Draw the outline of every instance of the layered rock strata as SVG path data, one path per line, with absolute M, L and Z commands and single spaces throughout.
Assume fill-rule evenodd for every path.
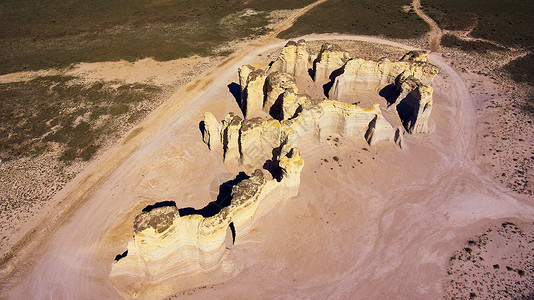
M 432 107 L 432 101 L 433 87 L 425 84 L 408 73 L 403 72 L 396 80 L 396 88 L 399 94 L 398 99 L 402 99 L 396 104 L 396 108 L 406 130 L 411 133 L 422 133 L 429 132 L 428 123 Z
M 280 118 L 281 110 L 276 108 L 281 108 L 282 95 L 286 92 L 298 93 L 298 89 L 296 83 L 295 78 L 293 75 L 276 71 L 268 75 L 265 82 L 265 92 L 264 111 L 268 112 L 272 116 L 276 118 Z
M 306 42 L 304 40 L 300 40 L 296 42 L 290 40 L 283 49 L 280 55 L 272 64 L 269 70 L 271 72 L 279 72 L 286 73 L 290 74 L 295 77 L 304 76 L 308 76 L 308 65 L 310 58 L 310 56 L 307 50 Z
M 362 90 L 373 91 L 385 97 L 389 105 L 397 109 L 398 115 L 407 132 L 412 133 L 425 133 L 429 131 L 428 121 L 432 106 L 432 83 L 434 78 L 439 71 L 438 67 L 428 63 L 428 54 L 424 51 L 411 51 L 407 53 L 398 61 L 393 62 L 386 58 L 376 61 L 350 57 L 348 53 L 335 44 L 325 43 L 322 47 L 317 57 L 312 64 L 312 72 L 314 81 L 323 87 L 330 100 L 335 100 L 351 103 L 353 98 Z M 257 69 L 247 65 L 240 68 L 239 75 L 242 90 L 241 105 L 245 118 L 252 118 L 268 114 L 275 118 L 280 120 L 294 117 L 298 107 L 288 103 L 304 103 L 306 96 L 298 93 L 296 76 L 309 76 L 304 70 L 311 64 L 305 62 L 311 57 L 307 51 L 305 41 L 301 40 L 297 42 L 288 42 L 277 59 L 273 62 L 267 71 Z M 417 81 L 417 84 L 401 84 L 407 77 Z M 297 95 L 299 101 L 289 101 L 288 97 L 295 97 Z M 397 107 L 398 103 L 402 103 L 401 108 Z M 411 104 L 416 102 L 420 104 Z M 404 98 L 409 95 L 408 99 Z
M 247 179 L 242 180 L 233 187 L 228 205 L 220 208 L 218 212 L 210 216 L 204 216 L 199 213 L 188 213 L 173 206 L 158 207 L 137 216 L 134 223 L 134 235 L 128 244 L 127 255 L 119 260 L 113 263 L 110 277 L 116 277 L 123 276 L 136 277 L 143 281 L 154 283 L 179 274 L 183 277 L 190 276 L 215 269 L 227 253 L 227 246 L 250 231 L 259 217 L 266 213 L 282 199 L 296 195 L 300 181 L 300 175 L 304 162 L 296 148 L 287 145 L 281 149 L 280 154 L 277 158 L 278 166 L 282 169 L 280 181 L 274 179 L 268 180 L 263 170 L 258 169 Z M 231 236 L 227 236 L 230 230 Z
M 349 53 L 345 51 L 336 44 L 324 43 L 317 57 L 313 63 L 313 69 L 314 81 L 321 84 L 327 83 L 331 80 L 331 76 L 336 72 L 341 69 L 350 58 Z
M 254 68 L 253 66 L 245 65 L 239 68 L 239 81 L 241 88 L 241 108 L 244 115 L 248 118 L 250 118 L 262 115 L 264 103 L 264 89 L 265 81 L 267 76 L 263 70 Z
M 378 92 L 387 91 L 385 98 L 395 107 L 407 131 L 415 133 L 428 131 L 428 120 L 432 106 L 432 81 L 439 69 L 427 62 L 429 54 L 419 51 L 409 52 L 396 63 L 388 60 L 372 61 L 350 58 L 348 54 L 336 45 L 325 44 L 314 61 L 312 72 L 315 83 L 331 87 L 328 100 L 315 99 L 298 91 L 296 77 L 308 76 L 311 56 L 307 51 L 305 41 L 288 43 L 267 71 L 246 65 L 239 68 L 239 80 L 241 87 L 241 109 L 245 118 L 231 112 L 219 123 L 211 112 L 205 114 L 201 127 L 203 140 L 211 150 L 222 149 L 223 160 L 237 163 L 252 168 L 262 166 L 269 171 L 273 179 L 263 170 L 257 168 L 251 176 L 240 181 L 236 178 L 230 195 L 224 195 L 201 210 L 187 209 L 178 209 L 174 206 L 157 207 L 137 215 L 134 224 L 134 235 L 128 246 L 127 254 L 113 263 L 110 276 L 119 281 L 127 277 L 133 279 L 134 285 L 144 287 L 147 282 L 154 283 L 179 275 L 182 279 L 211 272 L 216 269 L 227 253 L 228 246 L 234 243 L 235 239 L 247 234 L 260 216 L 266 213 L 282 200 L 297 195 L 300 182 L 300 176 L 304 163 L 296 146 L 320 142 L 332 136 L 364 140 L 371 146 L 380 141 L 393 141 L 402 147 L 403 131 L 399 128 L 394 128 L 383 116 L 378 103 L 365 109 L 350 103 L 350 96 L 360 89 L 374 89 Z
M 377 103 L 368 109 L 338 101 L 329 100 L 313 102 L 306 98 L 299 98 L 304 102 L 298 107 L 299 113 L 291 119 L 278 120 L 270 118 L 257 118 L 241 120 L 237 115 L 230 114 L 223 120 L 219 130 L 213 125 L 214 131 L 207 133 L 211 136 L 220 136 L 223 147 L 223 157 L 225 161 L 242 164 L 248 167 L 254 167 L 270 158 L 273 148 L 280 147 L 287 143 L 299 146 L 301 138 L 323 141 L 329 136 L 336 135 L 348 138 L 363 139 L 370 145 L 374 145 L 379 141 L 399 141 L 401 133 L 398 128 L 394 128 L 384 118 Z M 295 106 L 294 100 L 299 100 L 298 96 L 287 93 L 283 100 L 292 99 L 291 105 Z
M 407 131 L 411 133 L 423 133 L 428 132 L 428 119 L 431 112 L 432 102 L 432 83 L 435 76 L 439 71 L 438 67 L 427 62 L 428 54 L 422 51 L 411 51 L 405 55 L 398 62 L 393 62 L 387 59 L 376 61 L 371 61 L 360 59 L 351 59 L 345 64 L 340 73 L 333 81 L 332 87 L 329 92 L 329 98 L 334 100 L 347 101 L 361 90 L 373 90 L 384 95 L 389 104 L 396 107 L 398 103 L 406 102 L 419 104 L 403 105 L 398 115 Z M 405 99 L 408 94 L 411 99 Z M 409 107 L 412 111 L 406 111 Z

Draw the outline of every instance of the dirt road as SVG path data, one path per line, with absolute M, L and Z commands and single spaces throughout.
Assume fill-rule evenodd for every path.
M 420 0 L 412 0 L 412 6 L 416 13 L 420 17 L 429 25 L 430 29 L 429 36 L 430 36 L 429 47 L 430 51 L 435 52 L 441 53 L 441 48 L 440 44 L 441 44 L 442 31 L 434 20 L 424 13 L 421 9 L 421 5 Z

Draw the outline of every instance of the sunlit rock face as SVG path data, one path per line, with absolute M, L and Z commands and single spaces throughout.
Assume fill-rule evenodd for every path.
M 399 61 L 395 62 L 385 59 L 374 61 L 359 59 L 351 59 L 347 61 L 339 75 L 334 78 L 329 94 L 329 99 L 344 101 L 349 101 L 354 95 L 363 90 L 375 91 L 385 97 L 389 104 L 398 108 L 398 104 L 403 103 L 397 111 L 404 126 L 409 133 L 423 133 L 428 132 L 428 120 L 432 105 L 432 81 L 439 71 L 437 67 L 427 62 L 428 54 L 421 51 L 411 51 L 405 55 Z
M 345 51 L 336 44 L 324 43 L 317 57 L 313 63 L 313 71 L 314 81 L 320 84 L 324 84 L 330 81 L 333 74 L 342 68 L 345 64 L 350 58 L 349 53 Z
M 288 42 L 277 59 L 273 61 L 269 70 L 271 72 L 278 72 L 287 73 L 295 77 L 308 76 L 308 64 L 310 56 L 306 48 L 306 43 L 303 39 L 296 42 L 292 41 Z
M 245 65 L 239 68 L 239 81 L 241 88 L 241 106 L 244 116 L 248 118 L 256 117 L 262 115 L 264 100 L 264 88 L 266 77 L 265 70 L 257 69 L 249 65 Z
M 298 113 L 290 119 L 277 120 L 272 118 L 254 118 L 236 122 L 230 130 L 224 128 L 230 123 L 226 121 L 237 117 L 230 114 L 223 120 L 221 125 L 223 129 L 220 142 L 223 146 L 223 157 L 225 161 L 242 164 L 248 167 L 260 166 L 264 161 L 271 158 L 273 149 L 288 143 L 299 147 L 301 138 L 313 135 L 313 139 L 318 141 L 325 140 L 328 136 L 337 135 L 348 138 L 363 139 L 372 146 L 379 141 L 396 141 L 395 136 L 399 134 L 384 118 L 378 105 L 368 108 L 362 108 L 358 106 L 337 101 L 329 100 L 313 102 L 305 98 L 299 106 Z
M 257 169 L 249 177 L 238 182 L 233 187 L 230 195 L 217 203 L 212 203 L 202 210 L 181 210 L 174 206 L 158 207 L 138 215 L 134 223 L 134 236 L 128 244 L 127 255 L 112 264 L 111 277 L 130 276 L 146 281 L 157 282 L 178 275 L 185 277 L 205 273 L 215 268 L 224 258 L 228 251 L 226 245 L 234 243 L 235 239 L 245 235 L 253 228 L 256 220 L 275 206 L 280 200 L 297 195 L 300 177 L 304 163 L 297 149 L 289 145 L 285 145 L 275 160 L 282 174 L 278 179 L 267 179 L 263 170 Z M 231 242 L 227 234 L 230 228 L 232 232 Z

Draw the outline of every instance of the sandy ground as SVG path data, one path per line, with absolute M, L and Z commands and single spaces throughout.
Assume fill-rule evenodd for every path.
M 362 141 L 301 145 L 302 154 L 305 160 L 299 196 L 285 201 L 269 215 L 262 218 L 256 229 L 245 237 L 238 237 L 227 262 L 235 271 L 236 276 L 222 283 L 207 280 L 204 287 L 185 291 L 176 296 L 232 298 L 237 295 L 262 298 L 436 298 L 442 296 L 446 285 L 445 276 L 451 254 L 468 238 L 503 218 L 534 219 L 534 210 L 528 198 L 512 194 L 482 171 L 474 159 L 476 148 L 476 116 L 474 103 L 463 80 L 439 55 L 431 54 L 431 61 L 441 67 L 441 74 L 435 79 L 435 103 L 432 116 L 434 131 L 427 136 L 407 136 L 405 151 L 386 143 L 370 148 Z M 110 284 L 107 276 L 114 256 L 123 252 L 131 233 L 131 220 L 146 204 L 173 199 L 180 206 L 202 207 L 211 200 L 210 185 L 217 176 L 228 172 L 217 153 L 209 151 L 201 140 L 198 124 L 205 111 L 212 111 L 220 119 L 228 112 L 240 110 L 226 85 L 237 80 L 237 69 L 240 65 L 255 62 L 260 54 L 265 55 L 286 42 L 278 42 L 258 48 L 247 55 L 232 57 L 198 81 L 177 92 L 169 102 L 149 116 L 140 128 L 152 122 L 150 134 L 134 130 L 118 147 L 124 150 L 125 160 L 109 170 L 95 169 L 109 158 L 104 156 L 62 191 L 60 196 L 77 196 L 74 191 L 80 186 L 79 178 L 92 178 L 94 172 L 110 172 L 95 184 L 87 198 L 57 230 L 46 232 L 47 238 L 25 262 L 19 261 L 15 271 L 2 286 L 3 295 L 13 299 L 28 298 L 37 295 L 41 298 L 121 298 Z M 367 37 L 322 35 L 303 37 L 307 39 L 352 39 L 400 45 Z M 169 291 L 155 291 L 151 294 L 163 296 Z M 131 140 L 137 140 L 138 144 L 129 149 Z M 180 100 L 180 106 L 171 106 L 174 100 Z

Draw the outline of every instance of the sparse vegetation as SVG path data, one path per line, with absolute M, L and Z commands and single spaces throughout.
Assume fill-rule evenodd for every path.
M 448 276 L 445 299 L 463 299 L 472 298 L 493 299 L 497 298 L 516 299 L 529 299 L 534 293 L 534 262 L 532 252 L 534 248 L 534 238 L 531 224 L 523 224 L 523 228 L 511 222 L 505 222 L 498 226 L 494 226 L 475 238 L 467 241 L 469 246 L 454 252 L 449 260 Z M 503 265 L 502 269 L 499 264 Z
M 39 77 L 27 82 L 0 84 L 0 143 L 0 158 L 4 161 L 25 157 L 34 157 L 52 149 L 60 149 L 59 158 L 66 163 L 76 159 L 89 160 L 99 148 L 102 141 L 119 127 L 134 122 L 148 111 L 139 104 L 162 91 L 158 87 L 142 84 L 122 85 L 113 89 L 110 84 L 98 82 L 88 85 L 76 81 L 74 77 L 60 76 Z
M 222 1 L 200 0 L 160 1 L 152 0 L 108 1 L 98 0 L 89 2 L 79 1 L 59 2 L 55 1 L 9 0 L 0 4 L 0 74 L 31 69 L 38 69 L 67 66 L 73 63 L 126 59 L 131 61 L 146 57 L 153 57 L 158 60 L 169 60 L 197 54 L 210 56 L 217 47 L 234 39 L 266 33 L 269 20 L 268 13 L 273 10 L 299 8 L 314 1 L 268 1 L 261 0 L 243 1 Z
M 470 41 L 461 39 L 454 35 L 450 34 L 444 34 L 441 41 L 442 46 L 448 47 L 452 47 L 460 49 L 466 52 L 472 52 L 472 51 L 480 53 L 486 53 L 489 51 L 507 50 L 504 48 L 487 42 L 481 41 Z
M 532 30 L 531 17 L 534 13 L 534 7 L 531 2 L 519 0 L 509 0 L 505 1 L 495 0 L 473 0 L 469 1 L 459 0 L 422 0 L 422 6 L 426 13 L 435 20 L 442 29 L 453 30 L 467 30 L 473 27 L 472 37 L 488 39 L 509 46 L 532 47 L 534 40 L 534 31 Z
M 418 17 L 414 11 L 407 7 L 411 2 L 406 0 L 386 0 L 374 1 L 368 0 L 358 1 L 336 0 L 330 0 L 316 7 L 298 19 L 293 26 L 279 35 L 282 38 L 290 38 L 306 34 L 315 33 L 330 33 L 335 32 L 349 34 L 382 35 L 394 38 L 413 38 L 418 37 L 430 30 L 424 21 Z
M 435 20 L 442 29 L 453 30 L 468 30 L 472 29 L 471 36 L 477 38 L 481 38 L 497 42 L 506 47 L 518 47 L 530 51 L 534 50 L 534 31 L 531 24 L 531 20 L 534 13 L 534 6 L 530 1 L 514 0 L 501 1 L 497 0 L 475 0 L 471 1 L 455 0 L 422 0 L 422 6 L 426 13 Z M 513 79 L 519 82 L 527 82 L 534 87 L 534 82 L 532 78 L 534 62 L 534 57 L 530 54 L 525 57 L 512 62 L 506 66 L 505 70 L 511 73 Z M 461 41 L 445 34 L 443 41 L 443 46 L 454 47 L 467 51 L 473 50 L 478 52 L 482 51 L 493 50 L 491 44 L 477 41 Z

